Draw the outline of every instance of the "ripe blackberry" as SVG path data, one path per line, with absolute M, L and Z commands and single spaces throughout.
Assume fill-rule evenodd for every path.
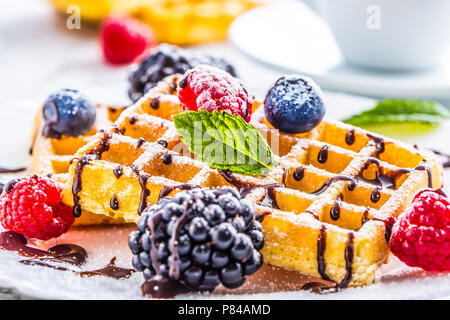
M 241 200 L 239 194 L 232 188 L 225 187 L 220 189 L 209 189 L 185 191 L 177 194 L 174 198 L 163 198 L 156 204 L 146 209 L 138 221 L 138 230 L 129 235 L 129 245 L 134 256 L 132 262 L 135 269 L 142 272 L 146 281 L 143 286 L 144 294 L 149 294 L 155 297 L 171 297 L 177 292 L 196 291 L 213 291 L 219 283 L 228 288 L 236 288 L 244 284 L 246 276 L 256 272 L 262 264 L 263 258 L 260 252 L 264 244 L 261 225 L 255 218 L 252 208 L 245 201 Z
M 155 86 L 157 82 L 170 75 L 177 74 L 183 74 L 188 70 L 200 64 L 205 64 L 214 66 L 227 72 L 236 78 L 237 74 L 233 66 L 223 59 L 205 55 L 194 55 L 185 50 L 173 45 L 161 44 L 153 50 L 151 54 L 140 63 L 134 71 L 129 76 L 130 87 L 128 91 L 128 95 L 133 102 L 137 101 L 141 97 L 148 91 Z

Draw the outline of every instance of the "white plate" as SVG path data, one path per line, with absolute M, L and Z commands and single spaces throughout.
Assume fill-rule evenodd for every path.
M 349 65 L 344 62 L 340 51 L 326 24 L 308 6 L 298 1 L 280 1 L 257 8 L 239 17 L 230 27 L 229 36 L 235 46 L 249 56 L 259 61 L 285 71 L 305 74 L 313 78 L 324 88 L 371 96 L 409 97 L 442 99 L 450 99 L 450 61 L 445 65 L 435 70 L 412 73 L 406 72 L 385 72 L 359 68 Z
M 137 273 L 128 279 L 118 280 L 102 277 L 81 278 L 70 272 L 56 270 L 35 266 L 26 266 L 17 262 L 23 258 L 16 253 L 0 250 L 0 285 L 13 287 L 25 296 L 37 298 L 74 299 L 141 299 L 140 285 L 143 277 Z M 387 265 L 383 266 L 384 272 L 376 284 L 363 288 L 347 289 L 335 294 L 319 295 L 304 291 L 260 294 L 241 294 L 185 295 L 178 298 L 201 299 L 371 299 L 440 298 L 450 297 L 450 274 L 424 276 L 420 270 L 406 267 L 395 258 Z M 134 227 L 123 227 L 121 228 L 104 228 L 73 230 L 58 239 L 58 243 L 73 243 L 84 247 L 90 255 L 83 269 L 90 270 L 104 266 L 112 257 L 117 256 L 117 266 L 130 267 L 131 254 L 127 245 L 127 236 Z M 30 102 L 12 103 L 8 108 L 0 106 L 0 146 L 4 152 L 0 153 L 0 165 L 25 165 L 29 162 L 28 149 L 28 133 L 37 105 Z M 429 146 L 448 146 L 449 122 L 433 132 L 426 138 L 422 138 L 422 144 Z M 46 247 L 55 245 L 56 241 L 52 240 L 39 245 Z M 357 99 L 353 98 L 354 103 L 358 105 Z

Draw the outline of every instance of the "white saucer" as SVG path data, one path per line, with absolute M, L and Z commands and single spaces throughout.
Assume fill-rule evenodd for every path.
M 338 47 L 326 23 L 307 6 L 300 1 L 281 1 L 254 9 L 235 20 L 229 31 L 229 36 L 232 42 L 236 47 L 249 56 L 259 61 L 285 71 L 305 74 L 311 77 L 324 88 L 371 96 L 425 98 L 440 99 L 445 100 L 450 99 L 450 63 L 435 70 L 411 73 L 403 72 L 377 71 L 355 67 L 345 63 Z

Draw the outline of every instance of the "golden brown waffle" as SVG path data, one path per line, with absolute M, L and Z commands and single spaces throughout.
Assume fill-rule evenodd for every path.
M 41 134 L 43 129 L 44 123 L 41 108 L 36 114 L 32 133 L 31 162 L 31 173 L 35 174 L 51 176 L 62 183 L 66 183 L 68 169 L 71 161 L 78 149 L 86 144 L 92 136 L 96 134 L 99 129 L 111 126 L 125 108 L 102 105 L 97 105 L 96 122 L 93 128 L 85 135 L 75 137 L 63 136 L 59 139 L 45 137 Z M 75 221 L 74 226 L 84 226 L 104 224 L 124 224 L 123 219 L 114 219 L 107 217 L 90 213 L 86 210 L 81 218 Z
M 263 107 L 259 107 L 253 115 L 252 122 L 266 138 L 276 156 L 278 164 L 267 176 L 249 176 L 220 171 L 188 155 L 175 130 L 171 115 L 182 111 L 176 93 L 177 76 L 173 76 L 160 83 L 133 106 L 124 111 L 111 129 L 99 133 L 78 151 L 69 170 L 70 177 L 64 187 L 63 202 L 74 207 L 75 215 L 84 210 L 136 222 L 145 207 L 156 202 L 161 196 L 172 195 L 179 190 L 200 187 L 218 187 L 228 185 L 237 187 L 263 217 L 265 245 L 262 251 L 266 263 L 306 274 L 332 280 L 341 287 L 362 285 L 374 282 L 376 267 L 387 260 L 389 251 L 386 236 L 389 232 L 389 218 L 399 215 L 411 201 L 417 190 L 430 186 L 439 188 L 442 183 L 440 167 L 431 154 L 383 137 L 374 136 L 364 130 L 329 120 L 323 120 L 314 130 L 302 135 L 293 135 L 279 132 L 271 127 L 265 119 Z
M 86 21 L 98 22 L 111 13 L 128 13 L 148 24 L 155 32 L 158 42 L 165 42 L 182 45 L 195 44 L 226 39 L 228 27 L 234 19 L 246 11 L 264 3 L 260 0 L 143 0 L 98 0 L 94 1 L 78 0 L 50 0 L 59 11 L 66 17 L 68 7 L 75 5 L 80 8 L 81 18 Z
M 243 13 L 261 4 L 263 1 L 251 0 L 153 0 L 151 4 L 139 7 L 133 12 L 135 16 L 152 27 L 156 34 L 158 41 L 181 45 L 195 44 L 226 39 L 229 26 L 234 19 Z

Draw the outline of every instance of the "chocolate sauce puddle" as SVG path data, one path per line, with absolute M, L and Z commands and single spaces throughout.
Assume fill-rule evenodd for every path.
M 38 249 L 27 245 L 27 240 L 24 236 L 12 231 L 5 231 L 0 234 L 0 248 L 4 250 L 17 252 L 22 256 L 27 257 L 32 259 L 21 260 L 19 263 L 33 266 L 40 266 L 54 269 L 62 271 L 70 271 L 81 276 L 94 276 L 101 275 L 116 279 L 126 278 L 136 271 L 115 266 L 115 257 L 111 260 L 109 264 L 103 268 L 97 270 L 87 271 L 74 271 L 60 264 L 69 264 L 79 267 L 85 263 L 88 255 L 85 249 L 79 246 L 72 244 L 61 244 L 54 246 L 47 250 Z

